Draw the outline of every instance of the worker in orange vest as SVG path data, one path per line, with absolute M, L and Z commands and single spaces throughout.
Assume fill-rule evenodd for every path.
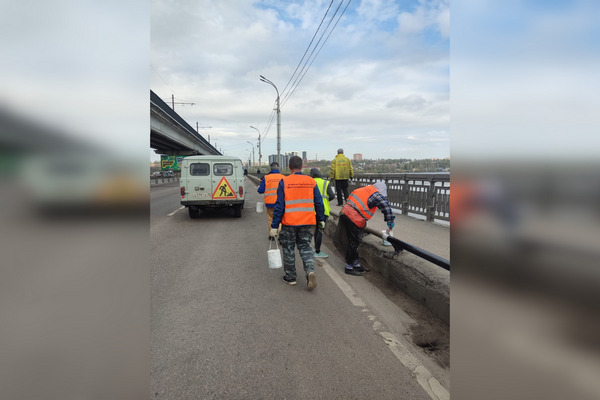
M 284 175 L 279 172 L 279 162 L 272 162 L 270 165 L 271 171 L 263 177 L 257 190 L 259 194 L 264 194 L 264 201 L 267 212 L 268 220 L 268 230 L 270 231 L 275 203 L 277 199 L 277 190 L 280 180 L 284 178 Z M 268 235 L 269 240 L 274 240 L 274 237 Z
M 345 259 L 346 263 L 345 268 L 345 273 L 352 275 L 359 276 L 369 270 L 359 264 L 358 248 L 363 234 L 363 230 L 366 225 L 368 220 L 372 218 L 376 210 L 379 208 L 383 214 L 389 230 L 392 230 L 395 224 L 395 216 L 393 215 L 391 207 L 387 199 L 387 188 L 385 182 L 380 181 L 373 184 L 355 189 L 350 195 L 347 202 L 342 209 L 340 217 L 340 223 L 345 230 L 347 241 Z
M 288 164 L 291 174 L 285 177 L 279 182 L 273 218 L 271 225 L 270 236 L 275 237 L 278 233 L 278 227 L 281 222 L 281 229 L 279 233 L 279 239 L 283 252 L 283 265 L 285 274 L 282 279 L 290 285 L 296 285 L 295 249 L 296 245 L 303 263 L 305 275 L 307 282 L 307 290 L 312 291 L 316 286 L 316 281 L 314 257 L 314 251 L 311 246 L 313 229 L 316 224 L 323 231 L 325 218 L 323 201 L 315 180 L 309 176 L 301 173 L 303 160 L 297 156 L 292 156 Z

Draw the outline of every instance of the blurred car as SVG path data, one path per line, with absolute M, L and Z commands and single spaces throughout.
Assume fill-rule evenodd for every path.
M 68 210 L 137 209 L 142 210 L 147 209 L 149 191 L 143 165 L 124 158 L 107 154 L 89 153 L 71 154 L 57 153 L 45 155 L 34 155 L 23 160 L 23 166 L 20 171 L 20 179 L 26 198 L 36 208 L 49 211 Z
M 156 171 L 151 173 L 151 178 L 158 178 L 163 176 L 163 173 L 160 171 Z

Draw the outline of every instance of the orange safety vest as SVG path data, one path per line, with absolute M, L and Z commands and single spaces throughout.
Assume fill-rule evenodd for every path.
M 284 175 L 278 173 L 266 174 L 264 178 L 265 179 L 265 183 L 264 200 L 265 204 L 275 204 L 277 199 L 277 191 L 280 180 L 284 178 Z
M 283 178 L 284 186 L 285 209 L 281 224 L 290 226 L 311 225 L 315 225 L 316 221 L 314 205 L 314 189 L 317 183 L 310 176 L 297 174 L 293 174 Z
M 353 191 L 349 196 L 347 202 L 355 209 L 367 220 L 371 219 L 376 211 L 378 207 L 368 208 L 367 204 L 368 198 L 374 193 L 378 190 L 372 185 L 368 185 L 370 186 L 361 187 Z

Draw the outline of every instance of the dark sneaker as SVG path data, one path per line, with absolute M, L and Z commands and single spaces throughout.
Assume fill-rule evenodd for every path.
M 353 268 L 350 268 L 346 267 L 345 269 L 345 273 L 348 274 L 356 276 L 362 276 L 362 273 L 359 271 Z
M 358 261 L 358 260 L 353 263 L 353 269 L 360 272 L 369 272 L 369 269 L 360 265 Z
M 316 276 L 314 272 L 309 272 L 307 279 L 307 288 L 310 292 L 311 291 L 316 287 L 317 284 L 316 281 Z
M 296 285 L 297 283 L 297 281 L 296 280 L 292 278 L 288 278 L 287 276 L 283 276 L 283 280 L 290 285 Z

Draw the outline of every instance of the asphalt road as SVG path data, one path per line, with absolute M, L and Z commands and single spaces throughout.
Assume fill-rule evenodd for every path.
M 331 257 L 317 266 L 317 287 L 312 293 L 306 290 L 301 261 L 297 254 L 298 285 L 291 287 L 282 281 L 283 269 L 269 270 L 267 259 L 269 246 L 266 213 L 258 214 L 254 208 L 258 197 L 254 183 L 246 180 L 246 205 L 240 218 L 234 218 L 232 210 L 202 212 L 198 219 L 190 219 L 186 209 L 180 209 L 177 183 L 151 188 L 151 396 L 156 399 L 411 399 L 447 399 L 445 390 L 436 386 L 418 357 L 413 356 L 402 337 L 410 318 L 392 304 L 363 278 L 344 275 L 335 258 Z

